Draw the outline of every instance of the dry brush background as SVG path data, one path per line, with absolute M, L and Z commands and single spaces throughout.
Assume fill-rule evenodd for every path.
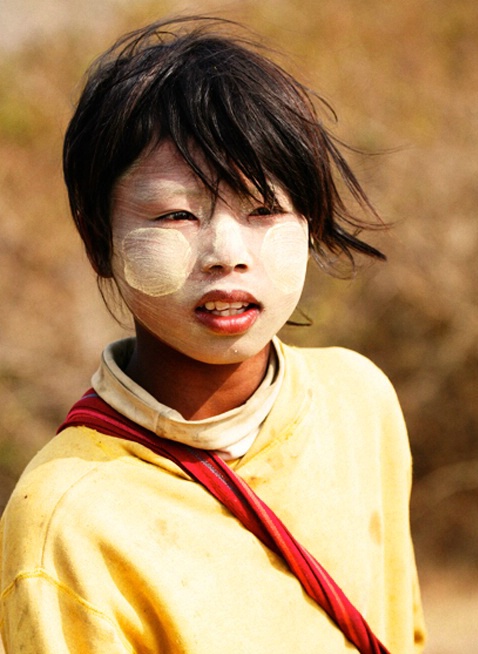
M 69 216 L 61 176 L 61 140 L 85 68 L 118 34 L 160 16 L 185 11 L 215 13 L 244 22 L 289 56 L 284 64 L 332 103 L 340 117 L 335 132 L 349 143 L 376 154 L 351 161 L 384 219 L 395 226 L 378 240 L 389 256 L 388 263 L 366 268 L 351 282 L 332 279 L 312 269 L 302 305 L 314 325 L 284 331 L 285 339 L 303 344 L 343 344 L 367 354 L 385 370 L 396 386 L 408 422 L 415 464 L 412 522 L 431 629 L 430 654 L 475 651 L 478 634 L 473 614 L 478 608 L 478 70 L 478 4 L 473 0 L 320 0 L 204 1 L 198 5 L 168 1 L 84 0 L 78 4 L 63 0 L 0 0 L 0 396 L 0 503 L 3 507 L 22 468 L 41 445 L 50 438 L 71 403 L 87 385 L 103 344 L 124 333 L 103 307 Z

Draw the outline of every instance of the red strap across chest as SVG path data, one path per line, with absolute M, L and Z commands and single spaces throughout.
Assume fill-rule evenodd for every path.
M 102 400 L 91 388 L 72 408 L 57 433 L 70 426 L 87 426 L 107 435 L 140 443 L 160 455 L 171 460 L 192 478 L 201 484 L 219 501 L 249 530 L 269 548 L 284 559 L 305 590 L 339 627 L 347 639 L 363 654 L 390 654 L 383 644 L 376 638 L 365 620 L 326 571 L 304 547 L 300 545 L 276 515 L 234 471 L 219 457 L 210 451 L 202 450 L 161 438 L 152 432 L 139 426 L 119 413 Z

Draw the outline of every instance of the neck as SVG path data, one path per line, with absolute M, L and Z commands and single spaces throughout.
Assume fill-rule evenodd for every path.
M 136 325 L 136 346 L 125 372 L 161 403 L 176 410 L 187 420 L 199 420 L 223 413 L 239 406 L 248 400 L 261 383 L 268 365 L 270 344 L 255 356 L 243 362 L 231 364 L 208 364 L 191 358 L 169 347 L 157 339 L 140 325 Z

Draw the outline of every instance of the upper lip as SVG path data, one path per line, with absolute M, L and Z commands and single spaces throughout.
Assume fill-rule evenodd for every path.
M 205 294 L 198 303 L 196 308 L 202 307 L 209 302 L 222 302 L 230 304 L 235 303 L 253 304 L 259 306 L 260 304 L 256 298 L 251 294 L 245 291 L 239 290 L 226 290 L 216 289 Z

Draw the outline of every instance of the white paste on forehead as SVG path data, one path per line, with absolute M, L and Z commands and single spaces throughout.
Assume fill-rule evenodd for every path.
M 303 285 L 306 272 L 308 253 L 308 239 L 306 225 L 298 222 L 288 222 L 275 225 L 269 229 L 264 238 L 261 250 L 261 256 L 266 272 L 275 286 L 285 293 L 291 293 L 301 289 Z
M 145 228 L 139 228 L 128 233 L 123 241 L 122 246 L 124 261 L 124 278 L 131 287 L 149 296 L 158 297 L 173 293 L 181 288 L 189 275 L 191 268 L 192 259 L 190 246 L 186 238 L 177 229 Z

